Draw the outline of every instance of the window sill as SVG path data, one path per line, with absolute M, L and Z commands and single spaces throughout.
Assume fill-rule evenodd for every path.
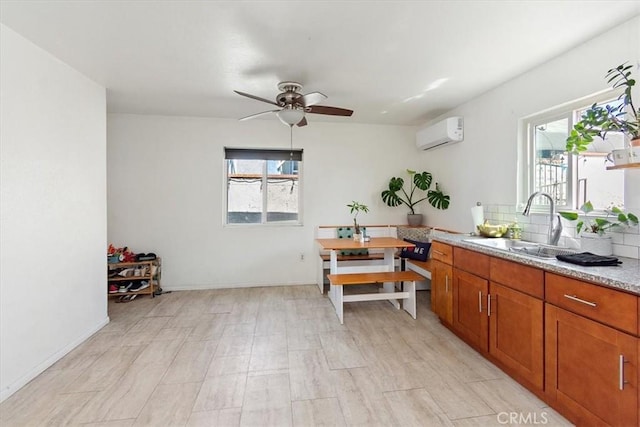
M 640 168 L 640 162 L 638 163 L 632 163 L 620 165 L 612 166 L 607 166 L 606 169 L 609 170 L 627 169 L 636 168 Z

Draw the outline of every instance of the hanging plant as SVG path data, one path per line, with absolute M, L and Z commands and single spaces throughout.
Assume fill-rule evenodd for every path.
M 633 103 L 632 96 L 632 89 L 636 82 L 631 76 L 632 65 L 624 63 L 608 71 L 605 77 L 614 89 L 623 88 L 623 93 L 617 98 L 623 101 L 617 106 L 600 106 L 595 103 L 583 113 L 580 121 L 575 124 L 566 141 L 566 150 L 575 154 L 586 151 L 588 147 L 596 137 L 604 139 L 608 132 L 621 132 L 627 135 L 632 140 L 640 139 L 640 119 L 636 108 Z

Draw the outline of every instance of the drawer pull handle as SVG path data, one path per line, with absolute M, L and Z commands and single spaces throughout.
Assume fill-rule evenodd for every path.
M 491 315 L 491 297 L 489 293 L 487 296 L 487 314 L 489 318 Z
M 482 313 L 482 293 L 483 292 L 479 291 L 479 300 L 478 298 L 479 304 L 479 312 Z
M 628 363 L 630 361 L 625 361 L 624 359 L 624 355 L 620 354 L 622 355 L 619 355 L 619 388 L 622 392 L 624 389 L 624 384 L 629 384 L 627 383 L 629 382 L 624 380 L 624 363 Z
M 445 275 L 445 292 L 448 293 L 449 291 L 449 280 L 448 275 L 449 274 Z
M 571 300 L 587 305 L 592 307 L 596 307 L 598 305 L 594 302 L 592 302 L 581 299 L 574 295 L 570 295 L 564 294 L 564 297 Z
M 432 252 L 436 254 L 441 256 L 445 256 L 446 255 L 442 252 L 434 249 L 432 249 Z

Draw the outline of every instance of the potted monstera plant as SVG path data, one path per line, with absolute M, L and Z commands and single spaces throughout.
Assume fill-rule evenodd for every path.
M 435 183 L 435 189 L 430 189 L 432 182 L 432 174 L 428 172 L 418 172 L 408 169 L 406 171 L 409 176 L 409 187 L 408 191 L 404 189 L 405 180 L 400 177 L 392 177 L 389 181 L 388 188 L 381 193 L 382 200 L 389 206 L 394 207 L 404 204 L 409 208 L 409 212 L 407 216 L 408 224 L 414 226 L 422 224 L 423 219 L 423 215 L 415 213 L 415 206 L 426 199 L 435 208 L 444 210 L 449 207 L 450 197 L 442 191 L 437 183 Z
M 616 106 L 594 104 L 584 112 L 580 120 L 575 124 L 566 141 L 566 151 L 577 154 L 586 150 L 590 143 L 597 137 L 604 139 L 608 132 L 622 132 L 630 141 L 630 146 L 640 146 L 640 121 L 639 112 L 632 100 L 632 89 L 636 82 L 631 75 L 632 66 L 625 63 L 607 71 L 605 78 L 614 89 L 622 88 L 624 92 L 617 98 L 623 102 Z

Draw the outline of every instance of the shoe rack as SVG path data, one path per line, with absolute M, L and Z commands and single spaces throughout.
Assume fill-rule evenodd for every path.
M 131 262 L 108 263 L 108 297 L 129 297 L 127 298 L 119 298 L 120 301 L 126 302 L 139 295 L 150 295 L 154 298 L 156 292 L 160 290 L 161 262 L 160 257 L 154 260 Z M 135 285 L 139 284 L 143 281 L 148 282 L 149 286 L 143 289 L 121 291 L 121 288 L 125 288 L 131 283 Z M 111 292 L 112 285 L 119 287 L 118 292 Z

